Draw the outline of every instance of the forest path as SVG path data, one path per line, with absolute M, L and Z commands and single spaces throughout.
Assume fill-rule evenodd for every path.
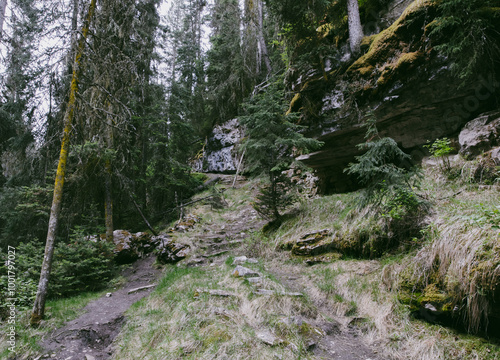
M 187 261 L 187 265 L 204 267 L 221 266 L 229 256 L 238 257 L 245 256 L 256 259 L 265 270 L 264 278 L 268 279 L 272 278 L 279 282 L 288 293 L 293 294 L 301 293 L 311 302 L 310 306 L 315 309 L 310 315 L 304 314 L 296 314 L 290 317 L 290 321 L 299 324 L 308 324 L 317 329 L 321 332 L 321 336 L 309 338 L 304 342 L 309 345 L 306 358 L 297 353 L 297 358 L 318 359 L 357 360 L 382 360 L 375 344 L 368 345 L 356 323 L 365 319 L 353 317 L 339 316 L 335 309 L 330 308 L 328 302 L 314 294 L 315 289 L 306 278 L 312 268 L 304 263 L 298 264 L 286 264 L 289 259 L 287 253 L 265 250 L 259 255 L 259 245 L 247 247 L 244 243 L 246 238 L 254 231 L 260 231 L 266 223 L 258 215 L 248 201 L 242 206 L 235 206 L 238 210 L 226 212 L 223 216 L 225 221 L 222 226 L 214 224 L 199 224 L 204 228 L 202 233 L 194 237 L 198 239 L 196 252 L 198 256 L 194 256 Z M 210 179 L 219 177 L 220 185 L 228 187 L 232 184 L 233 176 L 208 174 Z M 273 291 L 263 289 L 257 284 L 254 290 L 254 294 L 261 292 L 266 296 L 266 291 Z M 245 187 L 245 181 L 238 181 L 236 188 Z M 258 189 L 252 187 L 246 191 L 252 191 L 252 200 Z M 276 353 L 274 358 L 280 358 Z M 226 239 L 233 239 L 229 243 Z M 193 232 L 197 232 L 196 227 Z
M 126 283 L 118 290 L 112 293 L 110 297 L 106 295 L 89 303 L 82 311 L 82 315 L 50 333 L 41 345 L 45 350 L 44 355 L 34 359 L 43 359 L 48 358 L 60 360 L 99 360 L 108 359 L 112 352 L 111 343 L 120 331 L 125 319 L 123 314 L 131 305 L 147 295 L 152 291 L 153 287 L 129 293 L 131 290 L 155 284 L 162 271 L 153 267 L 155 256 L 149 256 L 135 262 L 132 266 L 124 270 L 122 274 L 126 279 Z
M 352 318 L 340 317 L 314 294 L 314 288 L 307 283 L 307 273 L 311 268 L 304 264 L 286 264 L 288 254 L 266 250 L 262 253 L 258 244 L 248 247 L 247 238 L 254 232 L 260 230 L 265 223 L 258 215 L 249 202 L 240 200 L 236 209 L 223 212 L 223 221 L 219 223 L 203 222 L 196 224 L 194 228 L 185 234 L 192 240 L 192 252 L 190 257 L 182 263 L 186 266 L 209 268 L 215 266 L 223 266 L 229 256 L 242 256 L 255 257 L 265 271 L 265 279 L 274 278 L 288 291 L 305 295 L 314 311 L 309 314 L 294 314 L 289 321 L 308 324 L 319 330 L 321 336 L 305 341 L 309 347 L 305 358 L 302 352 L 297 353 L 297 358 L 316 359 L 363 360 L 381 360 L 376 348 L 367 344 Z M 136 262 L 122 274 L 127 280 L 124 286 L 109 297 L 104 296 L 88 304 L 82 311 L 81 316 L 49 334 L 42 345 L 46 351 L 44 356 L 36 359 L 50 358 L 60 360 L 103 360 L 112 357 L 114 347 L 121 346 L 113 341 L 120 331 L 125 321 L 124 314 L 132 304 L 151 293 L 152 288 L 129 294 L 129 290 L 156 283 L 162 271 L 152 267 L 155 258 L 151 256 Z M 228 187 L 232 185 L 233 176 L 225 175 L 221 176 L 217 175 L 222 186 Z M 237 188 L 244 186 L 245 181 L 237 181 Z M 253 292 L 257 294 L 260 288 L 256 287 Z M 253 192 L 257 191 L 253 187 L 249 191 Z M 130 354 L 131 359 L 136 357 Z

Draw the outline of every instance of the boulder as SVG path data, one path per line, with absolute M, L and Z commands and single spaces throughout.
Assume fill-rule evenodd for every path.
M 292 254 L 300 256 L 311 256 L 321 254 L 328 252 L 332 249 L 332 245 L 333 243 L 331 230 L 325 229 L 303 235 L 300 239 L 296 241 L 291 250 Z
M 151 252 L 154 250 L 158 243 L 157 239 L 156 239 L 149 234 L 144 232 L 132 233 L 126 230 L 115 230 L 113 233 L 113 239 L 115 246 L 114 252 L 116 261 L 121 264 L 131 263 Z
M 223 173 L 234 173 L 237 168 L 238 161 L 237 157 L 236 146 L 240 141 L 243 136 L 243 132 L 237 119 L 233 119 L 223 124 L 215 126 L 211 135 L 206 142 L 202 156 L 196 160 L 193 165 L 193 169 L 200 172 Z
M 154 237 L 159 244 L 156 249 L 157 261 L 163 264 L 170 263 L 175 263 L 185 258 L 189 254 L 190 250 L 190 246 L 186 244 L 179 243 L 170 238 L 166 234 L 161 234 L 158 236 Z
M 500 111 L 496 111 L 480 115 L 473 120 L 468 122 L 461 131 L 459 135 L 460 153 L 467 158 L 474 158 L 482 153 L 491 149 L 495 146 L 500 145 Z
M 270 346 L 274 346 L 279 345 L 284 343 L 284 340 L 278 337 L 269 331 L 267 330 L 263 330 L 261 331 L 257 331 L 256 334 L 257 338 L 264 343 Z

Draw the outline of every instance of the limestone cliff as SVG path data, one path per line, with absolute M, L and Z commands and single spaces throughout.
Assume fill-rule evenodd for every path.
M 362 44 L 363 55 L 353 60 L 345 47 L 331 56 L 325 56 L 323 71 L 310 71 L 307 75 L 290 72 L 289 79 L 296 94 L 290 105 L 290 111 L 300 111 L 302 115 L 302 125 L 308 125 L 308 135 L 326 143 L 320 151 L 300 157 L 301 161 L 318 171 L 323 192 L 339 192 L 351 190 L 356 187 L 355 181 L 343 173 L 343 169 L 359 155 L 356 145 L 364 141 L 365 130 L 362 126 L 367 113 L 372 110 L 377 119 L 377 126 L 381 135 L 393 138 L 404 151 L 412 154 L 417 162 L 424 154 L 423 144 L 441 137 L 456 137 L 465 124 L 479 114 L 498 107 L 499 84 L 497 75 L 493 72 L 478 73 L 464 81 L 451 72 L 452 61 L 434 48 L 437 40 L 430 36 L 440 14 L 438 2 L 431 0 L 417 0 L 412 2 L 392 1 L 381 18 L 397 18 L 392 24 L 380 32 L 364 37 Z M 379 21 L 371 30 L 375 32 L 385 25 Z M 328 34 L 321 33 L 325 41 L 329 41 Z

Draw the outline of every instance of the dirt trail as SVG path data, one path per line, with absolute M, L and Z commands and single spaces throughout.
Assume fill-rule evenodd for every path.
M 43 355 L 34 359 L 41 359 L 48 358 L 60 360 L 99 360 L 108 359 L 111 354 L 111 345 L 113 340 L 119 332 L 125 320 L 124 313 L 132 304 L 149 294 L 153 288 L 142 290 L 129 294 L 129 290 L 154 284 L 162 271 L 151 267 L 155 259 L 152 255 L 136 262 L 122 274 L 127 280 L 122 288 L 112 293 L 110 297 L 104 296 L 89 303 L 82 311 L 82 315 L 78 318 L 69 322 L 64 326 L 48 334 L 42 345 L 46 351 Z

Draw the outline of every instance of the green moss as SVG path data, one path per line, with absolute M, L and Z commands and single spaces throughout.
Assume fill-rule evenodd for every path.
M 330 23 L 327 23 L 320 26 L 316 29 L 317 32 L 319 37 L 322 39 L 326 37 L 330 34 L 331 30 L 334 29 L 334 24 Z
M 364 51 L 370 48 L 371 45 L 376 38 L 377 36 L 377 34 L 373 34 L 375 35 L 365 36 L 362 40 L 360 46 L 361 47 L 361 51 Z
M 424 54 L 420 51 L 416 51 L 416 52 L 405 53 L 401 55 L 394 69 L 396 71 L 405 71 L 410 68 L 418 64 L 423 57 Z
M 440 307 L 446 302 L 447 298 L 445 294 L 437 288 L 436 284 L 429 284 L 424 290 L 423 294 L 420 299 L 419 297 L 419 302 L 422 304 L 426 304 L 428 303 Z
M 358 68 L 358 72 L 363 78 L 368 77 L 372 74 L 375 69 L 375 67 L 370 65 L 359 69 Z
M 401 48 L 401 43 L 410 33 L 409 28 L 415 21 L 429 7 L 433 7 L 436 2 L 429 0 L 423 1 L 415 1 L 408 7 L 396 22 L 386 29 L 377 35 L 373 35 L 371 39 L 364 40 L 371 43 L 368 52 L 362 56 L 351 65 L 347 71 L 349 73 L 355 73 L 366 67 L 380 65 L 388 61 L 398 48 Z

